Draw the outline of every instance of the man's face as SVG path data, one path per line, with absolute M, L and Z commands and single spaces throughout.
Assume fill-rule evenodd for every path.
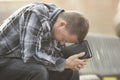
M 55 39 L 60 42 L 61 45 L 64 45 L 66 43 L 78 43 L 77 36 L 77 35 L 69 33 L 69 32 L 66 27 L 67 26 L 67 22 L 64 20 L 60 18 L 59 17 L 53 27 L 53 35 L 54 39 Z
M 61 27 L 57 29 L 54 37 L 55 37 L 55 39 L 59 41 L 61 45 L 64 45 L 66 43 L 78 43 L 77 37 L 78 36 L 74 34 L 70 34 L 65 28 L 66 27 Z

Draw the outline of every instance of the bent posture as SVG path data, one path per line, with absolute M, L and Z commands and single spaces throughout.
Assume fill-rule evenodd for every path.
M 74 43 L 78 43 L 82 41 L 85 37 L 88 31 L 89 27 L 89 25 L 86 19 L 80 14 L 76 12 L 67 12 L 62 9 L 59 8 L 54 5 L 42 3 L 33 3 L 35 4 L 30 4 L 19 9 L 13 14 L 0 26 L 1 30 L 0 37 L 0 80 L 79 80 L 79 76 L 78 71 L 79 70 L 84 67 L 85 63 L 86 65 L 86 60 L 84 59 L 81 60 L 77 58 L 84 56 L 84 53 L 78 54 L 71 56 L 70 56 L 66 59 L 64 58 L 64 54 L 61 52 L 64 47 L 66 42 Z

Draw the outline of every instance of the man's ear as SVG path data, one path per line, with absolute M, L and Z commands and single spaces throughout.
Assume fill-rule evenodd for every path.
M 64 20 L 61 20 L 60 24 L 63 28 L 64 25 L 64 28 L 67 24 L 68 23 Z

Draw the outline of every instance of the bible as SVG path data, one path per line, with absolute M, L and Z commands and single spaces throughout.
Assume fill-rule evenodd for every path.
M 92 57 L 92 53 L 89 45 L 87 40 L 84 40 L 80 43 L 74 44 L 67 46 L 64 48 L 63 47 L 62 53 L 64 54 L 65 58 L 68 58 L 69 56 L 83 52 L 85 52 L 85 54 L 82 58 L 81 56 L 80 59 L 87 59 Z

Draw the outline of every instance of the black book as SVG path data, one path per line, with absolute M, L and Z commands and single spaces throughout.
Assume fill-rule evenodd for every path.
M 73 44 L 69 46 L 66 46 L 62 51 L 63 55 L 64 53 L 65 58 L 67 58 L 72 55 L 77 54 L 83 52 L 85 52 L 85 55 L 79 59 L 87 59 L 92 57 L 92 52 L 91 51 L 87 40 L 86 40 L 82 41 L 82 42 L 77 44 Z

